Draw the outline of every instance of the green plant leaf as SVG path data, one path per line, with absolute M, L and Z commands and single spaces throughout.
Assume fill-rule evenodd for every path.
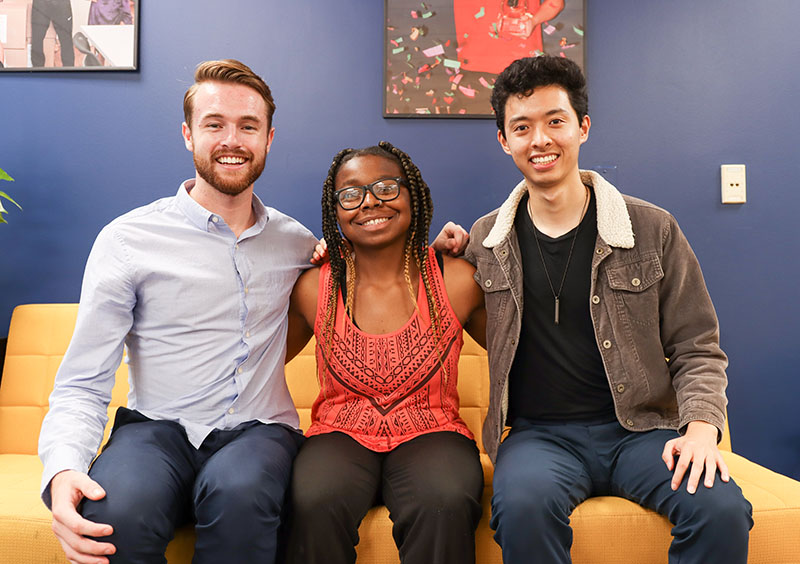
M 0 169 L 0 179 L 9 181 L 13 181 L 13 178 L 8 175 L 3 169 Z
M 4 198 L 11 202 L 15 205 L 20 209 L 22 209 L 22 208 L 15 200 L 5 193 L 4 192 L 0 191 L 0 197 Z M 7 210 L 3 209 L 2 205 L 0 205 L 0 210 L 5 211 Z

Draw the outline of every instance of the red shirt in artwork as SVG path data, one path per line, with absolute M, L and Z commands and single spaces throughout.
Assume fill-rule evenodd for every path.
M 462 327 L 453 311 L 446 294 L 442 275 L 433 252 L 429 251 L 428 258 L 432 290 L 441 315 L 441 342 L 437 343 L 421 278 L 417 300 L 417 310 L 401 328 L 389 334 L 375 335 L 362 332 L 345 313 L 342 295 L 339 290 L 333 341 L 329 351 L 325 338 L 324 315 L 329 295 L 330 264 L 321 267 L 318 305 L 315 326 L 317 367 L 321 390 L 312 408 L 312 424 L 306 434 L 310 436 L 337 431 L 348 435 L 367 448 L 380 452 L 390 451 L 400 444 L 423 434 L 441 431 L 453 431 L 474 438 L 459 415 L 459 399 L 456 387 L 459 354 L 463 344 Z
M 498 74 L 513 61 L 519 58 L 535 56 L 543 51 L 542 31 L 540 25 L 532 25 L 531 15 L 536 14 L 541 7 L 540 0 L 519 0 L 512 8 L 507 1 L 465 0 L 454 0 L 453 4 L 456 35 L 458 46 L 458 58 L 464 70 Z

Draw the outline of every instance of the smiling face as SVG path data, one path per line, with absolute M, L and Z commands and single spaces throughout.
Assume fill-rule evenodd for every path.
M 194 96 L 194 106 L 191 124 L 183 123 L 183 135 L 187 149 L 192 151 L 199 182 L 204 182 L 221 193 L 234 196 L 250 187 L 263 171 L 274 133 L 269 124 L 266 103 L 257 91 L 246 85 L 210 81 L 201 83 Z
M 400 241 L 404 245 L 411 222 L 411 213 L 410 196 L 407 188 L 401 186 L 400 194 L 396 199 L 389 201 L 380 201 L 368 190 L 360 207 L 352 210 L 344 210 L 337 204 L 337 220 L 343 235 L 355 246 L 362 245 L 386 245 Z M 405 178 L 399 163 L 384 157 L 373 155 L 362 155 L 352 158 L 340 166 L 335 177 L 335 189 L 367 185 L 378 180 L 396 177 Z
M 578 159 L 580 147 L 588 138 L 590 123 L 588 115 L 580 122 L 571 104 L 566 90 L 559 86 L 551 85 L 537 88 L 528 96 L 518 95 L 509 96 L 505 108 L 505 135 L 498 130 L 498 139 L 505 152 L 510 155 L 525 178 L 530 189 L 547 189 L 561 186 L 576 179 L 580 182 Z

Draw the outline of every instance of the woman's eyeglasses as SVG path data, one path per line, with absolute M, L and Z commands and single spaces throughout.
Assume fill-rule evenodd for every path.
M 377 199 L 381 201 L 390 201 L 395 199 L 400 195 L 400 185 L 406 185 L 406 181 L 402 178 L 398 177 L 392 177 L 378 180 L 367 185 L 346 187 L 339 189 L 334 192 L 334 196 L 339 205 L 346 210 L 356 209 L 362 205 L 368 191 Z

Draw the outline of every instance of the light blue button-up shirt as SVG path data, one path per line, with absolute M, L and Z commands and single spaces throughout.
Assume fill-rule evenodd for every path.
M 102 437 L 116 371 L 126 344 L 130 386 L 127 406 L 153 419 L 176 421 L 183 426 L 196 449 L 213 429 L 230 429 L 251 419 L 298 428 L 298 417 L 284 378 L 289 296 L 299 274 L 307 266 L 317 240 L 302 224 L 253 198 L 256 223 L 237 238 L 221 217 L 200 206 L 188 195 L 195 181 L 185 181 L 175 197 L 163 198 L 115 219 L 98 234 L 86 266 L 75 333 L 60 367 L 40 435 L 39 453 L 44 465 L 42 481 L 43 498 L 49 503 L 49 483 L 56 473 L 69 469 L 85 472 L 96 453 Z

